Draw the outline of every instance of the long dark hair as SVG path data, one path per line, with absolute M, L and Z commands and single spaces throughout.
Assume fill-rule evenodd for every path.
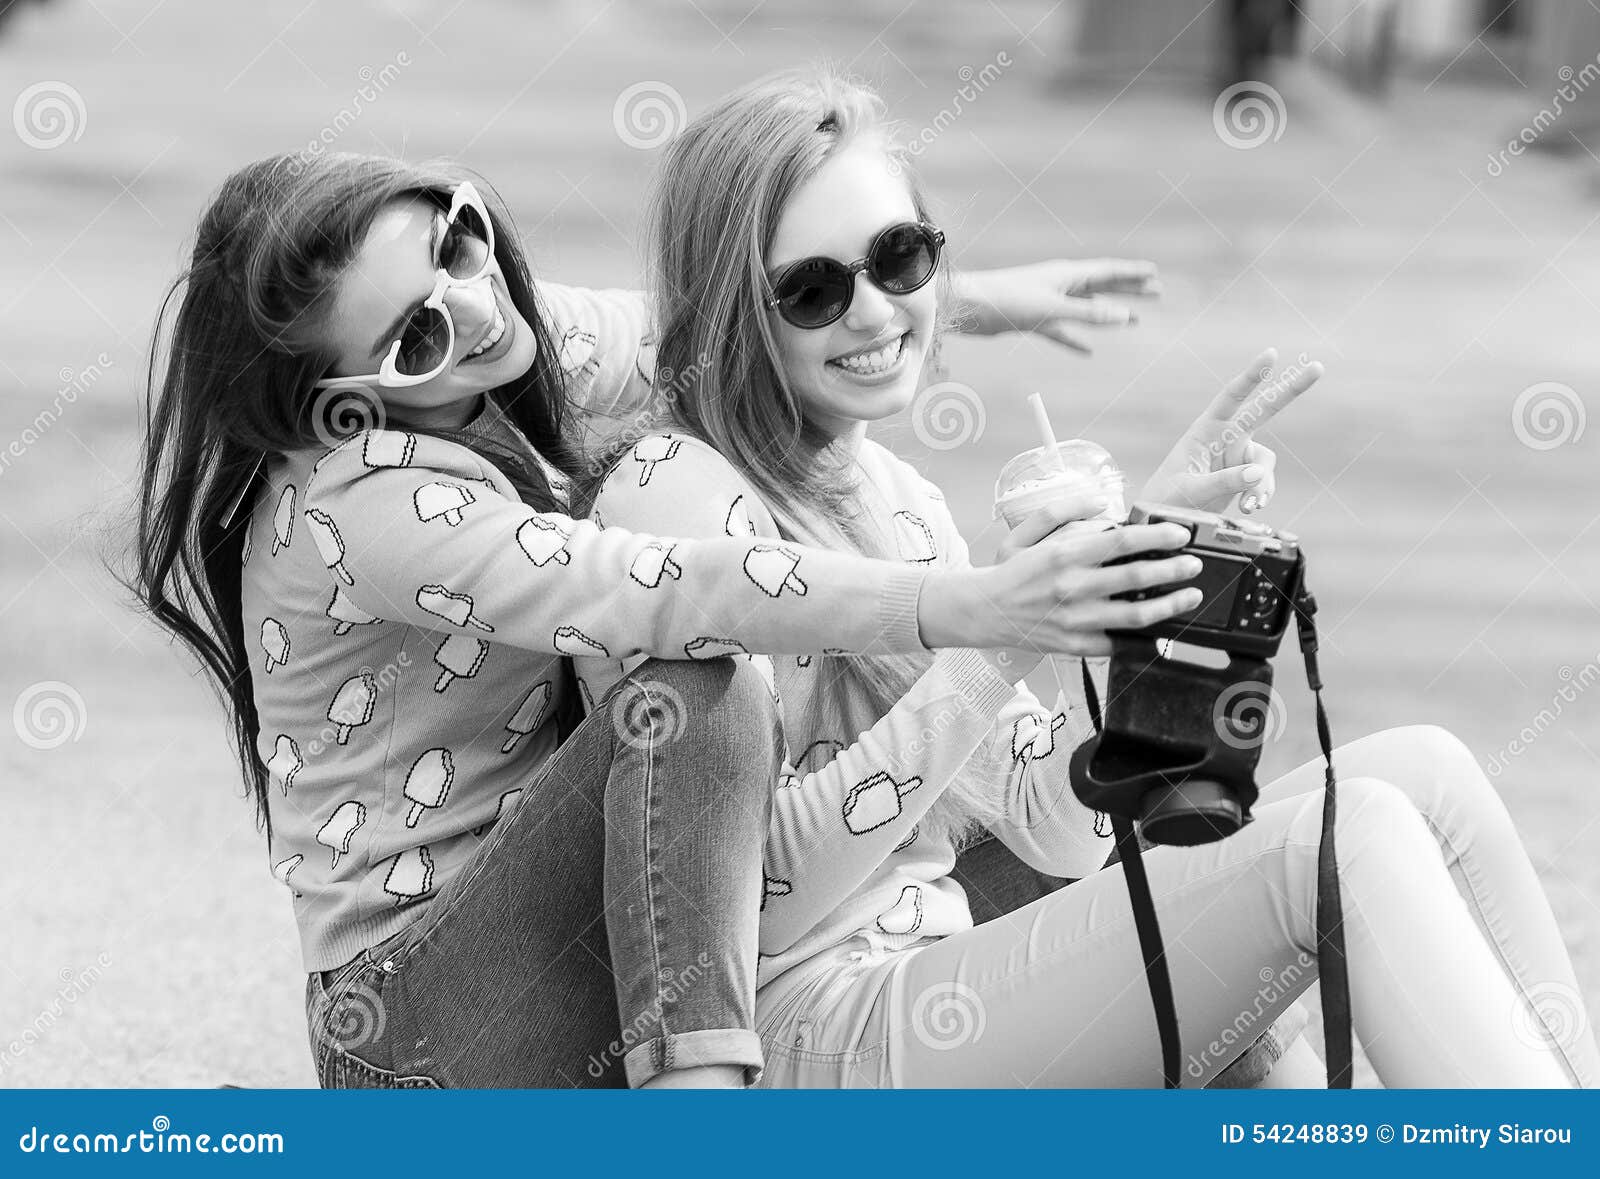
M 445 203 L 465 173 L 446 166 L 420 167 L 389 158 L 332 153 L 310 158 L 284 154 L 252 163 L 229 176 L 201 218 L 189 268 L 174 283 L 160 307 L 151 358 L 134 554 L 124 581 L 154 618 L 192 650 L 215 681 L 226 705 L 247 791 L 254 801 L 258 822 L 270 835 L 266 770 L 255 748 L 259 726 L 242 623 L 242 548 L 253 497 L 263 483 L 263 458 L 336 442 L 340 434 L 375 422 L 343 390 L 336 404 L 313 388 L 334 360 L 325 324 L 337 278 L 358 252 L 376 215 L 395 198 L 419 196 Z M 476 177 L 494 223 L 497 259 L 510 298 L 535 332 L 538 356 L 527 374 L 487 393 L 551 465 L 574 477 L 580 464 L 565 435 L 571 408 L 518 236 L 497 195 Z M 405 424 L 405 428 L 462 442 L 502 469 L 525 501 L 538 510 L 564 510 L 536 460 L 469 435 Z

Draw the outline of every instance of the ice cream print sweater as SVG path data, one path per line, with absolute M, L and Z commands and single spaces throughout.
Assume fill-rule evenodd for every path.
M 966 895 L 949 874 L 956 860 L 951 842 L 919 831 L 919 819 L 958 775 L 971 775 L 1002 801 L 1003 814 L 992 830 L 1027 863 L 1055 875 L 1082 876 L 1101 867 L 1110 845 L 1095 833 L 1095 815 L 1075 798 L 1067 774 L 1070 751 L 1087 735 L 1061 699 L 1049 710 L 1024 686 L 1009 683 L 973 651 L 942 651 L 904 697 L 871 730 L 861 733 L 799 731 L 793 726 L 816 687 L 820 661 L 812 656 L 749 656 L 768 674 L 783 707 L 789 758 L 776 788 L 765 856 L 758 983 L 860 932 L 891 949 L 972 927 Z M 607 526 L 644 530 L 670 525 L 684 535 L 777 538 L 774 520 L 742 476 L 710 446 L 684 435 L 662 434 L 641 439 L 608 477 L 594 508 Z M 938 489 L 874 441 L 866 440 L 858 456 L 862 501 L 909 568 L 966 567 L 969 553 Z M 588 692 L 598 698 L 636 659 L 594 655 L 575 664 Z
M 270 774 L 271 871 L 293 894 L 306 970 L 331 969 L 412 921 L 472 855 L 491 826 L 509 812 L 558 742 L 554 719 L 562 702 L 561 655 L 698 657 L 742 650 L 805 653 L 828 642 L 856 650 L 919 650 L 915 612 L 923 569 L 888 561 L 847 564 L 836 555 L 739 536 L 684 540 L 647 536 L 530 509 L 498 468 L 457 443 L 392 428 L 365 431 L 339 445 L 274 457 L 247 527 L 242 597 L 246 636 L 259 650 L 251 681 L 260 719 L 258 751 Z M 490 405 L 472 429 L 526 441 Z M 591 375 L 623 372 L 622 363 L 590 353 Z M 631 370 L 640 340 L 636 329 L 620 348 Z M 614 384 L 598 396 L 621 396 Z

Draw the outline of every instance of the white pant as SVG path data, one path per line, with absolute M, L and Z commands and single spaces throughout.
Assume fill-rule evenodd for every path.
M 1419 726 L 1380 732 L 1334 751 L 1339 780 L 1337 839 L 1354 1029 L 1384 1085 L 1391 1087 L 1595 1087 L 1600 1060 L 1560 932 L 1509 815 L 1468 749 L 1442 728 Z M 762 1087 L 1141 1087 L 1161 1084 L 1159 1043 L 1123 873 L 1112 867 L 976 929 L 887 952 L 858 939 L 794 967 L 757 993 L 757 1025 L 767 1060 Z M 1316 880 L 1323 793 L 1320 758 L 1265 787 L 1250 824 L 1229 839 L 1196 848 L 1157 848 L 1143 855 L 1164 937 L 1180 1024 L 1185 1085 L 1202 1086 L 1230 1063 L 1316 978 Z

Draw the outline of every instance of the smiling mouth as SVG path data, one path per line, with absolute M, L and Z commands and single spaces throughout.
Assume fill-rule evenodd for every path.
M 875 375 L 889 371 L 903 358 L 910 333 L 904 332 L 882 344 L 874 346 L 869 349 L 830 359 L 826 364 L 856 375 Z
M 494 319 L 488 331 L 475 347 L 465 354 L 463 361 L 469 361 L 479 357 L 497 345 L 507 332 L 507 323 L 501 311 L 497 301 L 494 314 Z

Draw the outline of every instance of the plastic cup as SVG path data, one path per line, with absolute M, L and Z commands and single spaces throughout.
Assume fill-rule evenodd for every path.
M 1004 520 L 1009 528 L 1015 528 L 1024 518 L 1064 498 L 1098 494 L 1108 499 L 1108 506 L 1095 517 L 1066 524 L 1068 529 L 1097 531 L 1122 523 L 1126 518 L 1125 477 L 1106 450 L 1089 440 L 1071 439 L 1056 443 L 1054 456 L 1043 446 L 1020 453 L 1005 464 L 996 483 L 994 518 Z

